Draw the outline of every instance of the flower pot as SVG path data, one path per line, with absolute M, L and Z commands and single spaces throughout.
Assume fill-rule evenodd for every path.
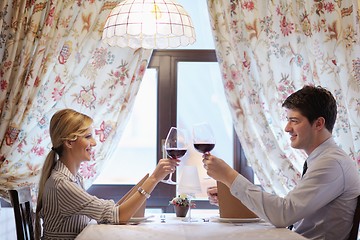
M 189 207 L 187 206 L 174 206 L 175 214 L 176 212 L 176 217 L 184 217 L 186 216 L 189 209 Z

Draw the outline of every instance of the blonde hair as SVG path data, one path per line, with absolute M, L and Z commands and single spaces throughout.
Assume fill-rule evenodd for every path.
M 87 130 L 94 121 L 88 116 L 71 109 L 64 109 L 55 113 L 51 119 L 50 124 L 50 134 L 52 145 L 53 145 L 51 150 L 48 154 L 43 165 L 40 179 L 39 184 L 38 196 L 37 201 L 35 223 L 35 238 L 36 240 L 40 239 L 41 235 L 40 213 L 43 204 L 42 199 L 46 181 L 49 178 L 58 158 L 57 158 L 56 154 L 61 157 L 63 153 L 63 147 L 64 141 L 75 141 L 80 136 L 84 136 Z

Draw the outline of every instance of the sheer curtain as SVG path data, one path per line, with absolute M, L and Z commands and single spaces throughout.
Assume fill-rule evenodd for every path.
M 110 11 L 119 2 L 98 0 L 86 1 L 68 0 L 36 1 L 21 0 L 17 1 L 5 0 L 0 2 L 0 56 L 2 60 L 0 64 L 0 111 L 1 115 L 0 134 L 1 143 L 0 148 L 0 196 L 6 196 L 6 189 L 24 185 L 31 185 L 35 193 L 42 164 L 51 146 L 48 128 L 50 119 L 57 110 L 64 108 L 71 108 L 89 115 L 94 119 L 95 135 L 97 142 L 92 161 L 83 164 L 80 170 L 85 179 L 86 188 L 90 186 L 108 157 L 121 136 L 152 52 L 144 49 L 133 50 L 124 48 L 111 48 L 101 43 L 102 28 Z
M 284 132 L 285 120 L 285 113 L 281 106 L 286 97 L 306 84 L 322 85 L 333 93 L 338 103 L 338 114 L 337 121 L 333 134 L 334 138 L 356 163 L 360 161 L 360 44 L 359 6 L 357 1 L 314 1 L 306 0 L 302 1 L 224 0 L 208 0 L 208 5 L 219 64 L 222 72 L 222 77 L 226 95 L 233 119 L 235 128 L 248 160 L 265 190 L 281 195 L 284 195 L 295 186 L 300 176 L 300 170 L 306 156 L 302 151 L 290 148 L 289 136 Z

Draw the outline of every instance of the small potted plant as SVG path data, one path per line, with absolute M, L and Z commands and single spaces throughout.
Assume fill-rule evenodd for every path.
M 186 194 L 181 194 L 176 197 L 175 197 L 168 203 L 174 205 L 174 209 L 177 217 L 185 217 L 189 209 L 189 207 L 195 207 L 195 204 L 189 200 L 189 199 Z

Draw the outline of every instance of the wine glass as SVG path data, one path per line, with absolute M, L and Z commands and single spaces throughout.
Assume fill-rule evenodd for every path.
M 172 127 L 169 131 L 165 141 L 164 148 L 169 158 L 176 159 L 180 158 L 185 155 L 187 151 L 188 145 L 187 135 L 185 130 L 180 129 L 176 127 Z M 168 179 L 166 180 L 162 180 L 162 182 L 169 184 L 173 184 L 173 185 L 177 184 L 176 182 L 172 180 L 172 173 L 170 173 Z
M 210 152 L 215 146 L 215 138 L 211 127 L 208 123 L 204 122 L 204 123 L 195 124 L 193 127 L 193 140 L 194 148 L 198 151 L 204 154 Z

